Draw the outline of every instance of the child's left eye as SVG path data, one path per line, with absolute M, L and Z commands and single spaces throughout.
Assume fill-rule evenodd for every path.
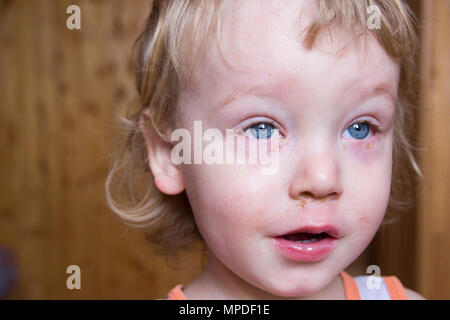
M 247 132 L 250 131 L 251 136 L 257 139 L 269 139 L 275 134 L 279 135 L 279 131 L 273 124 L 266 122 L 260 122 L 247 127 L 244 131 L 245 135 L 248 135 Z
M 366 139 L 372 131 L 376 131 L 377 127 L 369 122 L 367 121 L 364 121 L 360 122 L 356 122 L 349 126 L 344 132 L 343 136 L 344 138 L 348 138 L 360 140 Z M 346 136 L 347 131 L 348 135 Z

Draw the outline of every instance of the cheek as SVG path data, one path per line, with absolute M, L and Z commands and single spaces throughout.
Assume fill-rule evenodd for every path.
M 384 138 L 379 135 L 365 141 L 358 141 L 346 143 L 343 152 L 343 156 L 345 160 L 345 170 L 347 173 L 347 177 L 345 181 L 347 188 L 349 200 L 355 208 L 359 208 L 355 214 L 353 222 L 362 227 L 369 228 L 373 226 L 378 226 L 385 214 L 389 200 L 391 180 L 392 160 L 392 141 L 389 136 Z
M 343 151 L 348 154 L 354 159 L 360 162 L 361 164 L 370 165 L 385 158 L 386 158 L 386 153 L 389 153 L 389 149 L 387 145 L 389 143 L 388 139 L 384 139 L 379 135 L 374 135 L 371 139 L 363 140 L 353 140 L 344 142 Z
M 353 229 L 356 234 L 359 234 L 360 239 L 365 239 L 370 242 L 371 240 L 380 226 L 382 222 L 385 215 L 388 201 L 388 197 L 385 196 L 384 190 L 379 190 L 381 191 L 372 193 L 372 197 L 369 201 L 365 201 L 359 212 L 353 219 Z
M 354 140 L 344 142 L 341 154 L 341 159 L 345 165 L 346 171 L 350 178 L 350 182 L 366 181 L 368 184 L 369 193 L 371 189 L 390 190 L 392 167 L 392 134 L 382 135 L 378 134 L 367 140 Z
M 183 174 L 186 178 L 185 184 L 188 197 L 192 207 L 197 224 L 203 236 L 207 238 L 229 238 L 255 234 L 257 230 L 268 205 L 263 199 L 270 199 L 269 194 L 270 190 L 266 190 L 268 183 L 262 181 L 257 166 L 245 165 L 198 165 L 185 168 Z

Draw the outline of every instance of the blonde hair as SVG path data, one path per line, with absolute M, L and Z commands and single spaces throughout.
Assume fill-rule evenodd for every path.
M 192 210 L 185 192 L 174 196 L 165 195 L 155 187 L 149 166 L 145 141 L 139 127 L 139 118 L 143 110 L 148 108 L 150 125 L 165 141 L 174 124 L 179 93 L 183 85 L 189 84 L 189 78 L 197 63 L 201 61 L 211 35 L 215 30 L 219 39 L 223 9 L 222 0 L 161 0 L 152 2 L 149 15 L 133 49 L 133 55 L 138 96 L 125 117 L 120 117 L 119 135 L 116 141 L 110 169 L 105 185 L 107 204 L 112 211 L 128 225 L 146 229 L 149 241 L 159 244 L 160 254 L 171 254 L 193 242 L 201 239 L 193 217 Z M 371 32 L 388 55 L 400 62 L 400 79 L 394 129 L 393 164 L 392 186 L 389 207 L 404 210 L 409 209 L 410 197 L 401 197 L 407 189 L 413 172 L 423 177 L 414 155 L 416 149 L 413 145 L 414 121 L 414 84 L 418 71 L 416 67 L 418 40 L 415 30 L 415 19 L 407 5 L 401 0 L 319 0 L 319 14 L 309 25 L 306 31 L 305 46 L 313 47 L 319 34 L 336 26 L 349 25 L 358 37 Z M 381 12 L 381 28 L 370 30 L 366 27 L 367 8 L 375 4 Z M 116 195 L 121 200 L 114 200 L 113 187 Z M 113 179 L 120 173 L 120 179 Z M 120 134 L 126 135 L 126 140 Z

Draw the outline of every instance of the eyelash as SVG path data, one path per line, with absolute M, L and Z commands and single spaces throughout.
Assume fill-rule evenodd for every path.
M 360 121 L 356 121 L 351 123 L 350 125 L 346 127 L 346 130 L 350 127 L 355 124 L 367 124 L 373 132 L 374 134 L 378 134 L 382 129 L 382 127 L 375 123 L 368 120 L 364 120 Z M 282 132 L 280 128 L 276 122 L 272 120 L 266 119 L 268 120 L 262 120 L 253 122 L 246 126 L 243 130 L 244 132 L 256 125 L 262 123 L 266 123 L 271 125 L 276 129 L 277 129 L 280 135 L 282 135 Z
M 248 125 L 244 128 L 243 129 L 244 132 L 251 128 L 252 127 L 258 124 L 264 123 L 265 124 L 269 124 L 273 126 L 277 131 L 278 129 L 279 134 L 282 135 L 282 132 L 279 126 L 275 121 L 267 119 L 263 119 L 265 120 L 261 120 L 253 122 Z
M 382 128 L 377 124 L 368 120 L 361 120 L 363 121 L 358 121 L 352 122 L 348 127 L 347 125 L 346 130 L 350 127 L 355 124 L 366 124 L 373 130 L 374 134 L 381 132 Z

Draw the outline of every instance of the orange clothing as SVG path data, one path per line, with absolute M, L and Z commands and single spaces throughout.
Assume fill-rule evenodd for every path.
M 374 297 L 370 297 L 370 289 L 365 288 L 357 283 L 358 282 L 344 271 L 340 273 L 340 275 L 344 285 L 346 300 L 361 300 L 361 290 L 365 293 L 364 295 L 366 299 L 374 299 Z M 408 296 L 406 294 L 403 286 L 397 277 L 393 276 L 384 276 L 382 278 L 384 286 L 387 292 L 384 299 L 397 300 L 408 300 Z M 366 280 L 367 276 L 362 277 L 357 277 L 363 280 Z
M 381 295 L 376 295 L 370 296 L 371 289 L 368 290 L 363 288 L 361 285 L 362 281 L 357 281 L 345 272 L 343 270 L 340 274 L 344 287 L 345 295 L 347 300 L 361 300 L 361 296 L 360 291 L 364 292 L 364 297 L 367 299 L 374 299 L 375 297 L 385 297 L 392 300 L 409 300 L 406 294 L 403 286 L 397 277 L 393 276 L 388 276 L 382 277 L 383 283 L 383 287 L 386 291 L 386 294 L 383 296 L 383 292 L 381 292 Z M 183 286 L 179 284 L 172 289 L 168 294 L 168 300 L 188 300 L 184 294 L 182 290 Z M 357 277 L 361 280 L 365 280 L 367 276 L 363 277 Z

